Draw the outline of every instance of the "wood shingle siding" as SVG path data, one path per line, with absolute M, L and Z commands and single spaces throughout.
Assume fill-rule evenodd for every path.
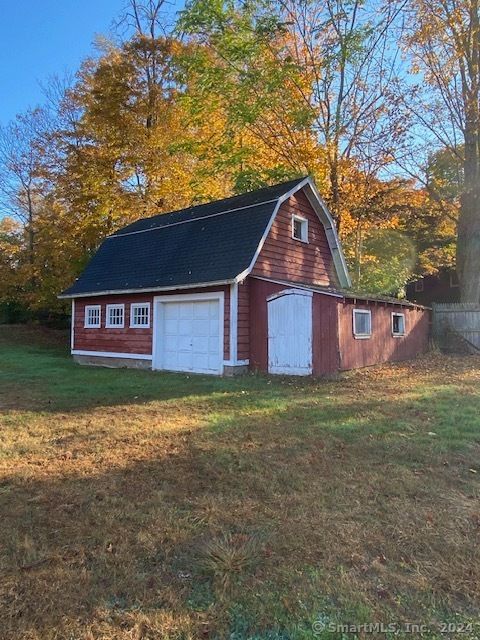
M 109 296 L 85 298 L 78 299 L 75 304 L 74 341 L 73 349 L 77 350 L 101 352 L 109 352 L 139 354 L 152 354 L 152 315 L 150 319 L 150 328 L 130 328 L 130 303 L 150 302 L 151 306 L 150 313 L 152 314 L 152 307 L 153 296 L 149 294 L 137 294 L 135 295 Z M 108 304 L 125 304 L 124 328 L 105 328 L 106 320 L 106 308 Z M 101 326 L 97 328 L 84 328 L 85 305 L 101 305 Z
M 424 309 L 396 305 L 383 302 L 356 303 L 352 300 L 347 300 L 338 305 L 338 314 L 340 358 L 340 369 L 345 370 L 363 367 L 390 361 L 399 361 L 413 358 L 427 350 L 430 327 L 430 313 Z M 372 326 L 372 336 L 365 339 L 356 339 L 353 333 L 353 309 L 363 309 L 371 311 Z M 405 335 L 400 337 L 392 337 L 392 313 L 402 313 L 405 317 Z
M 154 311 L 153 304 L 154 294 L 127 294 L 123 295 L 101 296 L 77 299 L 75 303 L 74 336 L 73 350 L 100 352 L 121 353 L 148 355 L 152 354 L 153 317 Z M 224 358 L 229 359 L 230 319 L 230 291 L 228 286 L 188 289 L 189 293 L 199 293 L 211 291 L 224 291 Z M 130 304 L 150 301 L 151 307 L 150 328 L 130 328 Z M 110 304 L 125 304 L 124 328 L 106 328 L 106 307 Z M 84 328 L 85 305 L 101 305 L 101 328 Z M 182 293 L 182 290 L 165 292 L 165 295 L 173 295 Z
M 250 291 L 250 279 L 248 278 L 238 285 L 238 360 L 245 360 L 249 359 L 250 343 L 250 319 L 249 315 L 250 311 Z
M 304 193 L 298 192 L 282 205 L 281 205 L 251 274 L 277 279 L 330 286 L 336 286 L 336 282 L 332 257 L 323 225 L 318 218 Z M 292 215 L 297 215 L 308 220 L 308 230 L 309 242 L 305 243 L 292 238 Z

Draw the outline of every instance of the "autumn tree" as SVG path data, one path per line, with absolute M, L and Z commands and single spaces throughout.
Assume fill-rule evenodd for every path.
M 45 177 L 41 169 L 41 161 L 45 130 L 44 114 L 43 110 L 38 109 L 18 116 L 16 120 L 7 126 L 0 129 L 0 205 L 2 212 L 21 223 L 25 236 L 27 259 L 30 269 L 29 277 L 30 286 L 34 286 L 36 276 L 34 271 L 36 227 L 38 210 L 46 189 Z
M 349 178 L 349 169 L 353 166 L 374 175 L 392 159 L 392 145 L 402 126 L 402 121 L 391 117 L 394 107 L 388 87 L 396 64 L 396 54 L 390 50 L 391 40 L 403 3 L 399 1 L 364 3 L 360 1 L 331 2 L 327 0 L 285 0 L 242 4 L 230 2 L 212 3 L 208 0 L 191 0 L 183 14 L 180 24 L 193 40 L 204 45 L 203 64 L 199 64 L 203 53 L 195 51 L 196 70 L 201 78 L 195 86 L 203 90 L 203 99 L 214 91 L 232 120 L 261 136 L 283 156 L 283 163 L 291 173 L 313 173 L 319 182 L 340 225 L 344 195 L 341 188 Z M 301 143 L 301 137 L 313 144 L 306 151 Z
M 427 144 L 434 145 L 450 154 L 461 168 L 457 175 L 461 184 L 457 239 L 456 266 L 460 282 L 461 300 L 465 302 L 480 302 L 480 281 L 478 267 L 480 262 L 480 47 L 479 6 L 477 0 L 412 0 L 409 36 L 407 42 L 412 60 L 412 70 L 420 75 L 420 80 L 407 94 L 406 110 L 415 120 L 417 130 L 425 132 Z

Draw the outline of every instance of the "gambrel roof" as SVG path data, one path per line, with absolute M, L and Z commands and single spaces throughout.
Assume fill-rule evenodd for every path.
M 350 283 L 343 255 L 333 221 L 312 180 L 306 177 L 225 199 L 143 219 L 133 223 L 106 238 L 80 277 L 59 297 L 68 298 L 113 293 L 149 291 L 233 283 L 243 280 L 252 269 L 281 204 L 297 191 L 303 189 L 324 226 L 340 286 L 348 287 Z

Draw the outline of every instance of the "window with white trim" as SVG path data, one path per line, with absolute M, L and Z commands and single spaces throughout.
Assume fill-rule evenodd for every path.
M 130 327 L 135 328 L 150 328 L 150 303 L 134 303 L 130 305 Z
M 402 313 L 392 313 L 392 335 L 395 337 L 400 337 L 405 335 L 405 315 Z
M 355 338 L 367 338 L 371 337 L 372 331 L 371 310 L 355 309 L 353 311 L 353 331 Z
M 456 271 L 451 271 L 449 275 L 449 282 L 450 288 L 454 288 L 459 287 L 459 280 Z
M 417 292 L 423 292 L 424 290 L 424 279 L 422 278 L 423 279 L 416 280 L 414 286 L 414 291 Z
M 84 326 L 86 328 L 100 328 L 101 324 L 101 305 L 85 305 Z
M 105 328 L 124 328 L 124 304 L 111 304 L 106 306 L 106 321 Z
M 306 243 L 308 242 L 308 220 L 299 216 L 293 215 L 292 218 L 292 238 Z

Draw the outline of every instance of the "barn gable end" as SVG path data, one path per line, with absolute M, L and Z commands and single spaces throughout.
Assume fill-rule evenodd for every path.
M 299 190 L 280 206 L 250 275 L 295 282 L 335 287 L 339 285 L 339 279 L 336 273 L 331 250 L 327 240 L 325 228 L 304 192 Z M 306 242 L 292 238 L 292 222 L 295 217 L 307 220 L 308 226 L 308 241 Z

